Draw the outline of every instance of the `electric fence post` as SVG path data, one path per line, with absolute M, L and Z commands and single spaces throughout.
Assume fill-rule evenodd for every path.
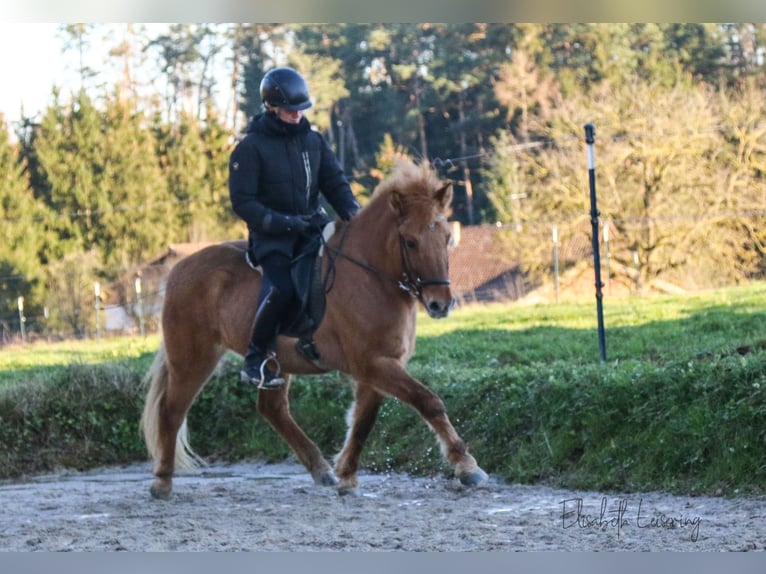
M 599 354 L 601 362 L 606 361 L 606 346 L 603 313 L 603 284 L 601 278 L 599 244 L 599 212 L 597 208 L 594 143 L 595 143 L 595 128 L 593 124 L 589 123 L 584 125 L 585 133 L 585 139 L 587 146 L 587 155 L 590 193 L 593 256 L 594 260 L 598 329 Z

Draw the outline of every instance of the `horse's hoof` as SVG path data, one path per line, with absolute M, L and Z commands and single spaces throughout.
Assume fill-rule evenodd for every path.
M 476 469 L 465 473 L 459 476 L 459 479 L 462 485 L 469 487 L 473 487 L 478 486 L 486 482 L 489 478 L 487 473 L 477 466 Z
M 324 486 L 329 487 L 336 486 L 339 481 L 331 469 L 319 475 L 314 477 L 315 484 L 319 486 Z
M 359 495 L 358 482 L 355 476 L 351 476 L 340 480 L 336 486 L 336 490 L 339 496 L 344 496 L 355 497 Z
M 153 483 L 150 488 L 150 493 L 154 499 L 163 500 L 169 500 L 172 490 L 172 484 L 170 481 L 163 479 L 156 479 Z
M 356 498 L 360 496 L 360 492 L 358 487 L 337 487 L 337 494 L 342 497 Z

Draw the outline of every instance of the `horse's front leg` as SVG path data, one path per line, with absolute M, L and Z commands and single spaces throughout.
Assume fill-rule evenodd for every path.
M 396 359 L 386 358 L 379 358 L 370 362 L 369 368 L 357 380 L 371 386 L 380 393 L 392 396 L 413 407 L 428 424 L 438 439 L 442 454 L 453 467 L 456 476 L 465 486 L 476 486 L 485 482 L 488 478 L 487 473 L 480 468 L 473 456 L 469 453 L 465 444 L 454 428 L 448 417 L 444 403 L 438 396 L 409 374 Z
M 334 486 L 338 481 L 330 465 L 325 459 L 317 445 L 306 435 L 293 418 L 289 410 L 288 393 L 291 379 L 288 375 L 286 382 L 283 386 L 276 389 L 260 390 L 256 407 L 272 427 L 288 444 L 313 477 L 315 484 L 323 486 Z
M 343 448 L 335 458 L 335 471 L 340 481 L 337 487 L 338 493 L 342 495 L 356 492 L 358 486 L 357 474 L 359 459 L 365 443 L 375 422 L 380 407 L 385 397 L 373 388 L 365 384 L 357 383 L 355 390 L 355 400 L 347 416 L 348 431 Z

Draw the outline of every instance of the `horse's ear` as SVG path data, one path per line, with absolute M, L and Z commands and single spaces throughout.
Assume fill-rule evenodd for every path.
M 450 205 L 453 197 L 453 187 L 451 181 L 445 181 L 442 187 L 435 191 L 434 197 L 441 207 L 443 211 Z
M 402 217 L 403 215 L 404 208 L 401 194 L 398 189 L 392 189 L 390 196 L 390 204 L 399 217 Z

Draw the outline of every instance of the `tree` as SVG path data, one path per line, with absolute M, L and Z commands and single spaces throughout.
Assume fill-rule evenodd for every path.
M 113 277 L 126 271 L 163 249 L 173 237 L 175 229 L 172 223 L 178 207 L 170 193 L 156 156 L 156 145 L 148 118 L 141 112 L 136 110 L 135 103 L 130 97 L 126 97 L 118 90 L 106 100 L 100 141 L 102 164 L 95 166 L 93 175 L 99 198 L 105 198 L 107 205 L 97 220 L 97 238 L 91 245 L 99 252 L 107 277 Z
M 60 102 L 58 91 L 54 90 L 53 103 L 48 107 L 34 136 L 34 177 L 38 187 L 36 191 L 39 197 L 56 215 L 50 225 L 58 240 L 50 248 L 48 255 L 49 259 L 59 259 L 67 252 L 86 251 L 95 247 L 100 237 L 98 221 L 102 213 L 111 208 L 111 198 L 102 192 L 95 180 L 104 168 L 102 127 L 100 113 L 84 90 L 78 93 L 70 105 L 66 106 Z
M 228 162 L 233 146 L 234 139 L 233 135 L 219 117 L 216 108 L 211 105 L 205 115 L 206 119 L 202 128 L 201 133 L 206 161 L 206 168 L 204 179 L 207 189 L 206 193 L 210 210 L 214 217 L 215 223 L 210 234 L 209 239 L 226 239 L 243 235 L 247 232 L 242 226 L 242 221 L 235 214 L 231 207 L 228 194 Z
M 216 82 L 215 75 L 216 59 L 224 47 L 220 30 L 213 25 L 201 24 L 173 24 L 162 34 L 150 41 L 146 49 L 154 52 L 162 74 L 161 80 L 167 85 L 165 100 L 167 118 L 171 120 L 179 116 L 181 112 L 191 113 L 200 118 L 208 103 L 212 101 Z
M 106 99 L 104 112 L 96 108 L 88 96 L 81 92 L 68 109 L 57 104 L 50 108 L 43 119 L 35 144 L 40 171 L 47 186 L 42 190 L 44 201 L 58 214 L 53 225 L 59 240 L 51 254 L 57 260 L 67 253 L 96 252 L 109 273 L 119 273 L 165 245 L 173 230 L 168 225 L 174 211 L 157 161 L 155 144 L 147 120 L 142 113 L 134 111 L 134 101 L 123 97 L 119 91 Z
M 93 251 L 69 253 L 46 266 L 47 284 L 46 307 L 49 311 L 47 326 L 51 331 L 66 336 L 83 337 L 93 332 L 95 323 L 95 311 L 96 298 L 94 286 L 100 264 L 98 254 Z
M 177 216 L 174 235 L 175 240 L 194 241 L 211 241 L 229 238 L 236 229 L 238 220 L 233 215 L 228 198 L 228 159 L 231 149 L 231 139 L 224 131 L 223 127 L 216 123 L 216 113 L 212 108 L 207 111 L 208 120 L 203 124 L 188 114 L 182 114 L 176 124 L 158 129 L 159 139 L 158 144 L 168 188 L 175 205 Z
M 331 126 L 332 112 L 338 101 L 348 96 L 349 92 L 340 76 L 341 63 L 337 60 L 324 56 L 309 54 L 298 51 L 293 51 L 288 58 L 288 64 L 298 70 L 304 76 L 309 86 L 313 105 L 310 111 L 312 125 L 322 132 L 329 133 Z
M 584 152 L 573 139 L 582 140 L 582 126 L 591 121 L 597 126 L 599 207 L 605 224 L 611 227 L 613 268 L 639 292 L 662 278 L 691 287 L 741 277 L 730 248 L 738 242 L 730 233 L 722 234 L 716 221 L 730 215 L 720 175 L 724 164 L 720 151 L 724 145 L 718 127 L 719 118 L 711 89 L 680 78 L 672 87 L 637 80 L 614 86 L 604 83 L 591 90 L 589 98 L 582 95 L 561 100 L 548 137 L 553 144 L 535 149 L 521 160 L 527 165 L 513 181 L 527 192 L 521 221 L 539 225 L 558 223 L 563 236 L 588 236 L 589 208 Z M 544 250 L 541 236 L 526 237 L 522 235 L 517 241 L 542 257 Z M 497 186 L 494 196 L 506 203 L 514 188 Z M 492 173 L 497 180 L 501 179 L 502 156 L 495 161 Z M 714 268 L 704 261 L 716 263 Z
M 479 171 L 471 167 L 481 161 L 486 152 L 487 134 L 494 130 L 490 125 L 496 122 L 502 103 L 490 87 L 495 83 L 498 68 L 506 51 L 510 49 L 517 27 L 473 23 L 460 25 L 448 24 L 430 25 L 429 29 L 433 34 L 434 55 L 429 65 L 432 90 L 429 91 L 427 133 L 430 147 L 435 158 L 458 157 L 454 170 L 458 178 L 454 203 L 456 217 L 470 225 L 481 221 L 479 213 L 486 200 Z
M 722 213 L 726 215 L 717 221 L 715 235 L 730 244 L 730 252 L 712 261 L 713 273 L 722 268 L 736 271 L 732 279 L 737 280 L 746 277 L 761 276 L 766 269 L 766 229 L 764 222 L 766 199 L 766 123 L 766 99 L 755 78 L 750 78 L 744 82 L 743 89 L 722 93 L 720 99 L 721 130 L 726 142 L 721 151 L 721 170 L 716 180 L 719 191 L 718 196 Z
M 95 26 L 92 24 L 76 23 L 59 26 L 59 34 L 64 40 L 64 49 L 76 51 L 77 57 L 77 70 L 80 80 L 79 90 L 84 91 L 89 85 L 91 80 L 97 76 L 98 72 L 86 64 L 86 55 L 91 47 L 91 43 L 90 36 L 93 31 Z
M 41 267 L 39 256 L 49 238 L 44 225 L 47 214 L 43 206 L 35 200 L 24 161 L 20 156 L 18 146 L 11 142 L 2 114 L 0 114 L 0 178 L 0 314 L 14 313 L 18 305 L 18 298 L 23 296 L 27 313 L 37 313 L 41 308 L 44 285 L 44 273 Z
M 237 29 L 237 38 L 235 58 L 238 54 L 242 61 L 241 88 L 242 98 L 240 108 L 245 117 L 249 118 L 259 113 L 262 104 L 260 96 L 260 82 L 267 71 L 273 67 L 286 64 L 287 53 L 291 50 L 292 40 L 290 26 L 278 24 L 257 24 Z

